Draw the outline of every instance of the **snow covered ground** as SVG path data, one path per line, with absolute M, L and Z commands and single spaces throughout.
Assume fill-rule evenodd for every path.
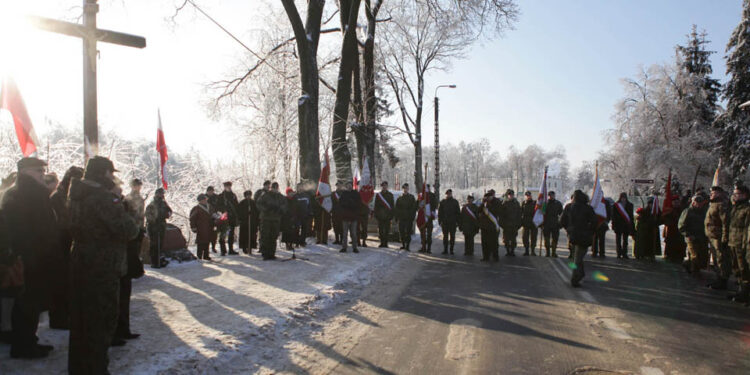
M 157 270 L 148 269 L 145 277 L 134 281 L 131 311 L 131 331 L 142 334 L 141 338 L 131 341 L 125 346 L 110 349 L 110 370 L 113 374 L 130 373 L 146 374 L 159 373 L 173 374 L 196 373 L 220 374 L 235 373 L 273 373 L 289 371 L 291 348 L 289 338 L 310 335 L 322 326 L 314 317 L 342 304 L 351 302 L 369 285 L 386 275 L 395 264 L 407 259 L 406 253 L 391 249 L 365 248 L 358 254 L 337 252 L 340 247 L 309 245 L 297 252 L 297 256 L 308 260 L 263 262 L 258 254 L 220 257 L 213 253 L 214 262 L 188 262 Z M 10 359 L 8 345 L 0 345 L 0 374 L 48 374 L 65 373 L 67 368 L 68 331 L 49 330 L 45 313 L 39 331 L 40 342 L 54 345 L 55 349 L 49 358 L 31 361 Z M 278 258 L 290 258 L 291 252 L 279 251 Z

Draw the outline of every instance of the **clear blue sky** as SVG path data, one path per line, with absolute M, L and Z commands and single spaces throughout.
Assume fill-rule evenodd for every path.
M 452 72 L 434 74 L 429 81 L 432 88 L 427 90 L 430 104 L 436 84 L 456 83 L 456 90 L 440 89 L 441 107 L 441 141 L 471 140 L 487 136 L 497 151 L 504 153 L 512 144 L 521 149 L 534 142 L 548 149 L 560 144 L 566 148 L 573 167 L 583 160 L 593 160 L 604 146 L 603 131 L 613 127 L 612 116 L 615 104 L 623 94 L 620 78 L 635 76 L 640 66 L 674 61 L 674 45 L 684 44 L 693 24 L 707 31 L 711 50 L 716 51 L 712 59 L 715 77 L 725 80 L 724 50 L 730 34 L 740 20 L 742 0 L 705 1 L 695 0 L 596 0 L 534 0 L 519 1 L 521 13 L 515 30 L 509 31 L 504 38 L 473 48 L 468 59 L 454 62 Z M 425 119 L 429 130 L 424 139 L 425 145 L 432 145 L 433 107 L 431 103 Z

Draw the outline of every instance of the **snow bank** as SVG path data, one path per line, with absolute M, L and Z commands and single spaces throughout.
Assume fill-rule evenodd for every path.
M 338 253 L 338 247 L 308 245 L 307 249 L 298 250 L 297 257 L 305 260 L 263 262 L 258 254 L 222 257 L 213 254 L 215 262 L 188 262 L 157 270 L 147 269 L 147 275 L 134 281 L 131 314 L 131 331 L 143 334 L 141 338 L 129 342 L 126 346 L 110 349 L 110 372 L 115 373 L 270 373 L 289 368 L 290 337 L 299 337 L 320 327 L 315 318 L 316 314 L 355 298 L 362 289 L 384 274 L 391 264 L 407 255 L 392 249 L 362 249 L 360 254 Z M 39 330 L 40 342 L 54 345 L 55 349 L 49 358 L 34 361 L 10 360 L 8 345 L 0 346 L 0 374 L 66 373 L 68 332 L 49 330 L 45 316 Z M 289 259 L 291 252 L 279 251 L 276 256 Z

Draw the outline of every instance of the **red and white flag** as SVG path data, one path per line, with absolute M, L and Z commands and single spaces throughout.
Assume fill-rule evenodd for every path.
M 331 189 L 329 178 L 330 178 L 330 167 L 329 160 L 328 151 L 326 151 L 324 160 L 322 166 L 316 196 L 319 201 L 321 205 L 327 212 L 331 212 L 332 208 Z
M 358 166 L 355 166 L 355 168 L 353 176 L 353 190 L 354 190 L 358 191 L 361 178 L 360 171 Z
M 15 83 L 10 77 L 6 77 L 3 81 L 0 93 L 0 109 L 4 109 L 10 112 L 14 125 L 17 137 L 23 156 L 26 157 L 36 153 L 39 142 L 35 132 L 22 97 Z
M 362 173 L 358 182 L 359 188 L 359 192 L 362 202 L 368 205 L 372 200 L 374 196 L 374 188 L 372 184 L 371 174 L 366 155 L 363 159 L 363 164 Z
M 715 187 L 720 187 L 721 185 L 721 179 L 720 177 L 721 175 L 722 159 L 720 158 L 713 178 L 712 187 L 717 186 Z
M 597 161 L 595 173 L 593 192 L 591 198 L 590 204 L 596 214 L 600 219 L 600 223 L 602 220 L 606 220 L 607 216 L 606 204 L 604 198 L 603 190 L 602 190 L 598 174 L 598 163 Z
M 546 211 L 547 203 L 547 174 L 548 168 L 546 165 L 545 168 L 541 185 L 539 192 L 538 198 L 536 203 L 534 215 L 532 220 L 534 224 L 538 227 L 542 225 L 544 220 L 544 215 Z
M 157 135 L 156 148 L 158 153 L 160 157 L 160 175 L 163 188 L 167 190 L 168 186 L 166 172 L 166 163 L 168 159 L 167 147 L 165 140 L 160 113 L 160 110 L 158 110 L 158 124 Z

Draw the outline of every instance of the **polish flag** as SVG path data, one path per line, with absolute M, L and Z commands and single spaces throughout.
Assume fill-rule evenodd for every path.
M 371 174 L 366 155 L 363 159 L 363 164 L 362 173 L 358 182 L 360 196 L 363 203 L 368 204 L 371 202 L 374 196 L 374 188 L 372 184 Z
M 158 110 L 158 124 L 157 135 L 156 148 L 158 153 L 160 157 L 160 173 L 162 185 L 165 190 L 167 190 L 168 186 L 166 175 L 166 163 L 168 159 L 167 148 L 164 135 L 160 113 L 160 110 Z
M 39 142 L 35 132 L 22 97 L 15 83 L 10 77 L 6 77 L 3 81 L 0 93 L 0 110 L 4 109 L 10 112 L 14 125 L 17 137 L 23 156 L 26 157 L 36 153 Z
M 539 192 L 538 198 L 536 203 L 534 215 L 532 220 L 534 224 L 538 227 L 542 225 L 544 220 L 544 215 L 546 211 L 547 203 L 547 174 L 548 168 L 546 165 L 545 168 L 543 178 Z
M 361 178 L 360 171 L 358 166 L 355 166 L 355 168 L 353 176 L 353 190 L 358 191 Z
M 331 212 L 332 208 L 331 189 L 329 178 L 330 178 L 330 168 L 328 151 L 326 151 L 324 161 L 323 160 L 316 196 L 319 201 L 321 205 L 327 212 Z
M 590 204 L 596 214 L 600 219 L 600 223 L 605 220 L 606 220 L 607 216 L 606 204 L 604 198 L 603 190 L 602 190 L 598 174 L 598 162 L 596 166 L 593 191 L 591 199 Z
M 712 187 L 716 186 L 717 187 L 721 187 L 720 180 L 722 163 L 722 159 L 720 158 L 713 178 Z

